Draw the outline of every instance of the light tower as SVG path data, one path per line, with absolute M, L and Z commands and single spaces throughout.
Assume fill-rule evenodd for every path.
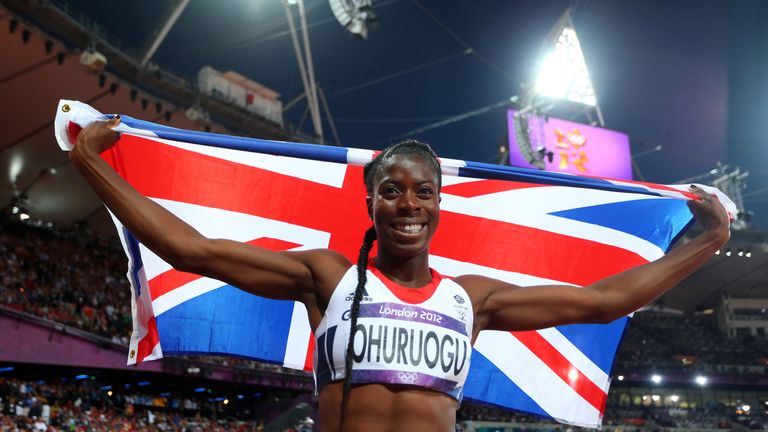
M 532 86 L 527 89 L 522 99 L 522 109 L 515 114 L 513 124 L 517 146 L 528 163 L 543 170 L 545 158 L 551 157 L 544 148 L 532 148 L 529 124 L 530 116 L 555 116 L 566 119 L 581 121 L 593 125 L 606 126 L 586 65 L 579 40 L 571 16 L 571 12 L 568 8 L 563 14 L 543 41 L 540 51 L 541 62 Z

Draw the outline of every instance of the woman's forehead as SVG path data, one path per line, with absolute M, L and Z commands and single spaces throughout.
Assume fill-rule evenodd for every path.
M 398 154 L 390 156 L 383 160 L 381 165 L 375 177 L 375 181 L 379 182 L 385 179 L 392 178 L 398 178 L 406 176 L 413 177 L 419 180 L 423 179 L 427 181 L 437 182 L 437 173 L 432 164 L 423 157 L 417 154 Z

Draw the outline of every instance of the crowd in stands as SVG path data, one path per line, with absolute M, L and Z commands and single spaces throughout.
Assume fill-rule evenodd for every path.
M 90 381 L 68 382 L 59 380 L 30 382 L 16 379 L 0 378 L 0 432 L 26 431 L 54 432 L 59 431 L 86 431 L 90 432 L 113 431 L 180 431 L 187 432 L 220 431 L 264 431 L 264 420 L 239 420 L 223 416 L 212 403 L 188 398 L 174 399 L 137 393 L 108 392 L 90 385 Z
M 739 375 L 753 373 L 761 374 L 768 373 L 768 365 L 765 360 L 768 355 L 768 339 L 756 337 L 750 335 L 739 338 L 725 337 L 718 328 L 716 314 L 684 315 L 660 312 L 637 312 L 634 317 L 618 352 L 615 369 L 623 371 L 640 370 L 652 370 L 667 372 L 697 373 L 731 375 Z
M 108 242 L 73 232 L 66 234 L 46 229 L 26 227 L 20 224 L 4 223 L 0 232 L 0 304 L 79 328 L 111 339 L 116 342 L 127 343 L 131 325 L 130 293 L 125 275 L 127 268 L 126 260 L 116 247 Z

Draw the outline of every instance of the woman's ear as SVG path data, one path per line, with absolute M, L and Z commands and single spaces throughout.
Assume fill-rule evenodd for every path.
M 366 199 L 366 203 L 368 215 L 371 220 L 372 220 L 372 198 L 371 196 L 367 196 Z

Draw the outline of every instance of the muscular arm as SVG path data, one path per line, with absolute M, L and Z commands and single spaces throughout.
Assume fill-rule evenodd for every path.
M 693 190 L 702 200 L 689 203 L 692 212 L 705 229 L 703 234 L 676 248 L 658 260 L 617 274 L 584 287 L 564 286 L 542 286 L 522 288 L 493 279 L 477 276 L 470 276 L 455 279 L 468 291 L 475 308 L 475 337 L 482 329 L 511 330 L 530 330 L 572 323 L 602 323 L 609 322 L 636 310 L 652 301 L 677 284 L 708 260 L 729 238 L 729 223 L 727 213 L 717 199 L 699 190 Z
M 255 294 L 272 298 L 306 301 L 308 296 L 315 295 L 317 278 L 311 270 L 313 261 L 327 261 L 326 266 L 334 267 L 335 262 L 343 259 L 329 251 L 285 252 L 280 253 L 229 240 L 209 239 L 153 201 L 143 196 L 122 179 L 110 166 L 99 157 L 99 153 L 113 146 L 119 135 L 111 130 L 119 121 L 93 124 L 79 133 L 76 145 L 69 156 L 72 163 L 118 219 L 144 244 L 176 269 L 216 278 Z

